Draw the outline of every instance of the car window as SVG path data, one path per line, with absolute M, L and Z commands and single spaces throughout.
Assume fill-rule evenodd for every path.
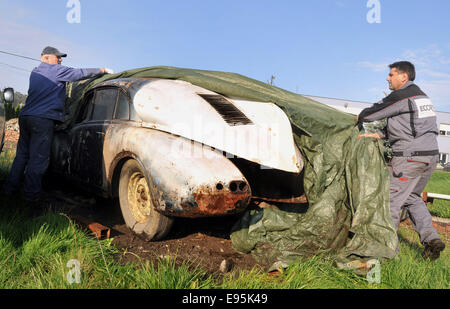
M 129 120 L 130 113 L 129 106 L 129 102 L 128 98 L 124 92 L 123 91 L 119 91 L 119 95 L 118 97 L 116 110 L 115 119 L 128 120 Z
M 91 120 L 111 120 L 113 116 L 114 109 L 118 93 L 118 88 L 108 88 L 106 89 L 100 89 L 96 90 L 96 93 L 94 103 L 94 107 L 92 115 Z
M 94 100 L 94 92 L 89 92 L 91 93 L 88 93 L 85 100 L 84 101 L 82 109 L 76 121 L 76 123 L 80 123 L 89 120 L 92 113 Z

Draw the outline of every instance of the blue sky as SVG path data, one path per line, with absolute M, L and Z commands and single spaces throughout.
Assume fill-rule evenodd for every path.
M 439 111 L 450 111 L 450 0 L 379 0 L 381 11 L 381 23 L 369 23 L 366 16 L 372 8 L 367 6 L 368 0 L 295 0 L 290 1 L 242 0 L 213 1 L 201 0 L 146 1 L 80 0 L 81 8 L 80 23 L 69 23 L 66 18 L 71 8 L 66 7 L 68 0 L 10 1 L 0 0 L 0 50 L 38 58 L 44 46 L 51 45 L 70 55 L 62 64 L 75 67 L 108 67 L 118 71 L 141 67 L 161 65 L 235 72 L 266 82 L 274 74 L 276 86 L 298 93 L 369 102 L 379 101 L 388 90 L 386 79 L 388 71 L 387 65 L 397 60 L 409 60 L 416 64 L 418 85 L 430 96 Z M 24 93 L 28 87 L 28 73 L 2 64 L 3 63 L 30 70 L 35 66 L 36 62 L 0 54 L 0 87 L 11 86 Z

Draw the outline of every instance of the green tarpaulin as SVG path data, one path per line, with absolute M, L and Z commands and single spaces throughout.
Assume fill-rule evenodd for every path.
M 304 188 L 309 204 L 307 211 L 295 211 L 295 208 L 280 210 L 270 208 L 247 211 L 232 230 L 231 238 L 234 249 L 246 253 L 252 253 L 257 260 L 275 265 L 288 264 L 301 256 L 309 256 L 323 253 L 337 256 L 341 266 L 346 267 L 345 263 L 356 259 L 373 258 L 394 258 L 397 241 L 397 235 L 389 212 L 389 177 L 383 154 L 384 147 L 382 142 L 374 139 L 356 139 L 360 132 L 356 125 L 355 117 L 291 92 L 233 73 L 164 67 L 159 66 L 132 70 L 88 81 L 81 85 L 77 83 L 68 86 L 68 94 L 71 105 L 67 107 L 70 114 L 74 111 L 80 96 L 74 95 L 74 89 L 82 89 L 82 94 L 101 82 L 112 79 L 129 77 L 162 78 L 183 80 L 226 96 L 265 102 L 273 102 L 285 111 L 292 123 L 295 141 L 301 151 L 305 161 L 304 174 Z

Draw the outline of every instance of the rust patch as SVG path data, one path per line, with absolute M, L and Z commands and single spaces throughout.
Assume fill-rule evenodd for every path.
M 253 198 L 257 200 L 261 200 L 271 202 L 287 203 L 296 204 L 304 204 L 308 203 L 308 202 L 305 195 L 302 195 L 302 196 L 290 198 L 291 199 L 276 199 L 272 198 L 258 197 L 254 196 Z
M 148 80 L 151 78 L 139 78 L 134 80 L 127 82 L 129 83 L 125 86 L 128 90 L 132 85 L 133 84 L 137 82 L 137 81 L 144 80 Z
M 422 195 L 422 200 L 426 203 L 428 203 L 428 193 L 427 192 L 423 192 Z
M 110 228 L 104 226 L 99 223 L 95 222 L 92 221 L 88 219 L 78 215 L 71 215 L 71 218 L 84 227 L 90 230 L 97 239 L 101 240 L 110 238 Z
M 177 216 L 189 218 L 195 218 L 215 216 L 220 216 L 234 214 L 245 210 L 251 199 L 251 194 L 248 189 L 244 192 L 233 192 L 226 190 L 219 190 L 215 188 L 207 187 L 203 187 L 199 188 L 196 188 L 192 195 L 193 195 L 196 205 L 181 205 L 184 211 L 175 215 Z
M 194 211 L 204 216 L 225 215 L 236 213 L 245 209 L 249 203 L 250 199 L 249 194 L 241 193 L 234 194 L 230 193 L 226 194 L 213 194 L 203 193 L 194 193 L 194 197 L 196 201 L 198 206 L 198 210 Z M 191 213 L 187 213 L 188 217 L 191 217 Z

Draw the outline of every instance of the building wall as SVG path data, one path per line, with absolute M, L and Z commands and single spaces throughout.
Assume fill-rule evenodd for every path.
M 437 118 L 438 127 L 441 133 L 437 138 L 439 147 L 440 155 L 440 160 L 441 164 L 444 164 L 450 162 L 450 113 L 444 112 L 436 112 Z M 358 115 L 362 110 L 372 105 L 372 103 L 354 101 L 322 97 L 306 95 L 304 96 L 313 100 L 337 109 L 341 111 L 349 113 L 354 115 Z

